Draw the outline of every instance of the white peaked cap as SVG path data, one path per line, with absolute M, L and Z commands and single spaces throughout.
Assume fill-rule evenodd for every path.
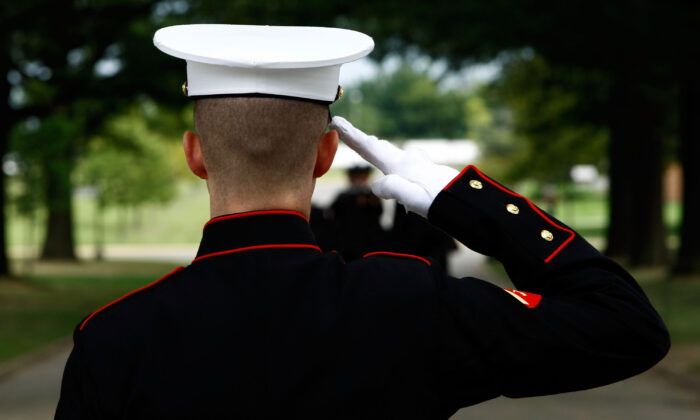
M 318 27 L 265 26 L 210 24 L 192 24 L 166 27 L 158 30 L 154 36 L 154 45 L 165 53 L 187 61 L 187 95 L 191 97 L 214 95 L 238 95 L 253 94 L 274 95 L 309 99 L 333 103 L 338 91 L 340 66 L 365 56 L 371 52 L 374 46 L 372 38 L 362 33 L 345 29 Z

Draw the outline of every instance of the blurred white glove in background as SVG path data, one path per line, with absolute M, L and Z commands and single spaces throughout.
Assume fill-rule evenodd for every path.
M 396 199 L 405 206 L 408 210 L 427 218 L 428 211 L 433 201 L 440 191 L 453 179 L 460 173 L 456 170 L 448 166 L 435 164 L 422 153 L 414 150 L 404 151 L 385 140 L 380 140 L 376 137 L 367 135 L 343 118 L 337 116 L 332 119 L 330 127 L 338 131 L 340 139 L 367 161 L 379 169 L 385 175 L 374 182 L 371 190 L 378 196 L 385 199 Z

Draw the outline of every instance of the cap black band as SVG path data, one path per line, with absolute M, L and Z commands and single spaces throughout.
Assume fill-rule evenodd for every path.
M 258 93 L 246 93 L 244 94 L 225 94 L 203 95 L 192 95 L 187 97 L 194 100 L 212 98 L 242 97 L 252 97 L 271 98 L 275 98 L 292 100 L 296 100 L 314 103 L 322 105 L 330 105 L 335 101 L 327 101 L 296 97 L 292 96 L 279 95 Z
M 314 103 L 322 105 L 328 106 L 335 102 L 343 96 L 343 90 L 341 86 L 338 86 L 336 97 L 333 101 L 328 101 L 316 100 L 308 98 L 303 98 L 290 96 L 269 94 L 257 93 L 233 94 L 198 95 L 186 96 L 189 98 L 195 100 L 211 98 L 243 97 L 279 98 L 280 99 L 296 100 Z M 332 116 L 329 107 L 329 123 L 331 122 Z M 186 92 L 186 84 L 183 84 L 183 92 Z

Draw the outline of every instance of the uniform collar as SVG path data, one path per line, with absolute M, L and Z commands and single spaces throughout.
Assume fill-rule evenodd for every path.
M 202 240 L 199 247 L 195 261 L 210 256 L 234 252 L 240 250 L 276 247 L 310 248 L 319 250 L 308 222 L 304 215 L 298 212 L 289 210 L 265 210 L 231 214 L 215 217 L 205 224 Z

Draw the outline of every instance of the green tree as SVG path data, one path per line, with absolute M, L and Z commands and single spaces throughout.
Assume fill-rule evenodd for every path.
M 173 103 L 182 79 L 181 70 L 177 64 L 154 52 L 151 40 L 155 27 L 178 22 L 178 16 L 185 12 L 189 3 L 181 1 L 176 8 L 171 3 L 140 0 L 66 1 L 30 0 L 23 2 L 3 2 L 1 15 L 3 53 L 0 62 L 0 73 L 7 76 L 7 83 L 3 82 L 3 94 L 10 99 L 2 104 L 3 128 L 7 130 L 21 122 L 38 121 L 40 128 L 33 138 L 43 137 L 47 141 L 33 148 L 22 147 L 20 138 L 14 142 L 24 159 L 35 162 L 41 160 L 44 194 L 48 210 L 47 227 L 42 256 L 46 258 L 74 259 L 73 226 L 71 208 L 71 177 L 78 157 L 100 130 L 105 118 L 128 106 L 134 99 L 145 93 L 164 101 Z M 4 240 L 0 260 L 0 272 L 6 271 Z M 7 133 L 2 133 L 0 152 L 6 152 Z M 52 135 L 49 131 L 51 127 L 61 128 Z
M 499 98 L 513 113 L 513 129 L 525 145 L 512 160 L 512 174 L 533 177 L 548 183 L 568 181 L 571 167 L 576 164 L 593 164 L 603 171 L 607 169 L 607 148 L 609 133 L 605 121 L 607 80 L 600 74 L 569 68 L 558 68 L 547 63 L 542 57 L 525 54 L 509 61 L 504 65 L 501 77 L 490 85 L 493 95 Z
M 456 67 L 477 60 L 491 60 L 505 51 L 517 51 L 528 46 L 556 69 L 569 69 L 578 73 L 590 72 L 604 75 L 610 87 L 606 101 L 606 124 L 610 139 L 608 153 L 610 165 L 611 198 L 608 252 L 625 259 L 632 265 L 665 263 L 667 259 L 664 229 L 661 214 L 661 186 L 665 126 L 673 107 L 673 91 L 683 73 L 688 75 L 689 51 L 697 51 L 695 32 L 699 7 L 691 2 L 648 0 L 614 2 L 582 0 L 563 2 L 548 0 L 538 2 L 503 0 L 488 1 L 466 0 L 458 2 L 439 0 L 428 7 L 423 3 L 392 0 L 379 2 L 342 0 L 295 2 L 271 0 L 266 2 L 232 2 L 218 9 L 218 21 L 244 18 L 242 23 L 334 25 L 359 29 L 371 34 L 377 42 L 375 56 L 418 48 L 434 58 L 446 58 Z M 213 10 L 214 1 L 201 0 L 200 6 Z
M 418 138 L 460 138 L 465 136 L 466 130 L 464 115 L 464 106 L 465 96 L 457 91 L 440 89 L 438 80 L 429 76 L 426 71 L 419 71 L 404 63 L 394 72 L 382 72 L 376 79 L 364 81 L 356 87 L 347 88 L 347 96 L 331 107 L 334 113 L 351 118 L 359 127 L 380 137 L 395 139 Z
M 175 196 L 176 175 L 174 169 L 176 165 L 169 158 L 168 147 L 173 143 L 160 132 L 154 131 L 148 126 L 148 122 L 138 109 L 132 109 L 128 112 L 112 118 L 107 122 L 104 132 L 90 142 L 87 150 L 81 157 L 76 171 L 79 184 L 93 187 L 96 193 L 97 213 L 95 226 L 97 255 L 101 259 L 104 240 L 103 214 L 107 207 L 135 207 L 149 203 L 165 203 Z
M 676 25 L 671 28 L 679 41 L 678 47 L 674 49 L 676 55 L 674 59 L 676 73 L 679 79 L 678 88 L 680 92 L 678 96 L 679 126 L 678 130 L 680 142 L 679 155 L 683 168 L 683 217 L 681 227 L 681 241 L 674 269 L 676 273 L 697 275 L 700 271 L 700 242 L 696 240 L 700 233 L 700 220 L 697 216 L 700 212 L 700 142 L 700 83 L 697 78 L 700 71 L 697 59 L 700 54 L 700 45 L 697 41 L 697 29 L 700 25 L 700 5 L 696 2 L 685 2 Z
M 513 164 L 524 152 L 524 144 L 514 131 L 513 112 L 507 105 L 505 100 L 498 95 L 491 84 L 476 87 L 469 95 L 465 104 L 465 118 L 468 129 L 467 137 L 477 142 L 481 154 L 479 161 L 483 169 L 496 178 L 512 181 L 520 178 L 522 174 L 514 175 Z
M 363 1 L 343 10 L 343 21 L 369 32 L 379 41 L 379 51 L 416 45 L 433 57 L 446 57 L 458 66 L 468 60 L 491 59 L 503 52 L 530 47 L 556 68 L 604 74 L 610 85 L 609 95 L 606 100 L 606 122 L 611 140 L 609 149 L 611 190 L 610 227 L 608 234 L 608 253 L 625 258 L 632 265 L 660 264 L 667 261 L 664 231 L 661 214 L 661 185 L 665 126 L 672 108 L 672 91 L 689 60 L 687 50 L 673 46 L 691 46 L 690 51 L 697 51 L 693 24 L 697 23 L 698 7 L 687 2 L 645 0 L 620 2 L 586 1 L 561 2 L 491 1 L 436 2 L 427 9 L 423 4 L 389 1 L 368 5 Z

